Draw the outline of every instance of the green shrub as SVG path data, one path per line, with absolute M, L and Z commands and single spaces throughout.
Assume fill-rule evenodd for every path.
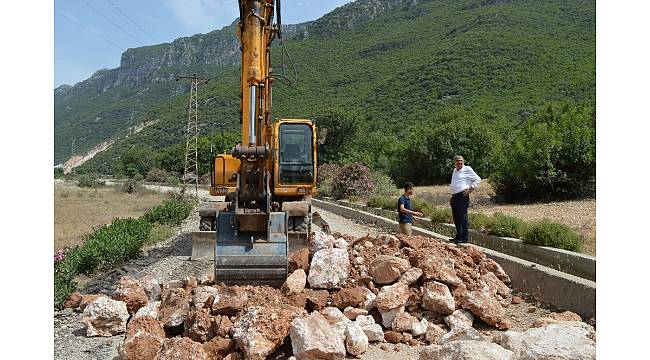
M 525 244 L 529 244 L 559 248 L 572 251 L 581 251 L 583 241 L 582 237 L 572 229 L 565 225 L 554 222 L 548 219 L 543 219 L 543 220 L 529 224 L 522 238 L 522 239 Z
M 183 220 L 189 216 L 193 208 L 193 204 L 188 201 L 181 201 L 167 200 L 161 205 L 155 207 L 144 214 L 142 218 L 150 223 L 156 223 L 168 225 L 179 225 Z
M 473 213 L 468 213 L 468 217 L 469 227 L 476 230 L 489 230 L 492 221 L 491 217 L 482 213 L 475 213 L 471 212 Z
M 379 208 L 388 210 L 392 210 L 397 211 L 397 197 L 379 196 L 371 196 L 367 202 L 367 206 L 375 208 Z
M 317 191 L 316 195 L 319 197 L 332 197 L 333 195 L 334 181 L 337 177 L 341 169 L 341 166 L 336 164 L 323 164 L 318 167 L 317 184 Z
M 437 211 L 436 207 L 418 198 L 411 197 L 411 201 L 412 205 L 414 211 L 417 211 L 422 212 L 425 217 L 429 217 Z
M 522 220 L 518 218 L 510 216 L 505 215 L 502 213 L 498 212 L 493 214 L 492 218 L 487 225 L 490 234 L 493 234 L 497 236 L 503 236 L 515 238 L 521 238 L 525 232 L 526 228 L 526 223 Z
M 453 223 L 453 217 L 452 212 L 450 208 L 432 208 L 432 210 L 427 214 L 433 223 Z
M 122 262 L 135 257 L 139 254 L 141 247 L 148 238 L 151 230 L 151 224 L 143 219 L 129 219 L 114 219 L 111 224 L 102 226 L 97 230 L 86 238 L 85 242 L 78 250 L 78 258 L 77 272 L 87 274 L 97 270 L 106 270 Z
M 74 282 L 74 278 L 78 273 L 79 256 L 78 255 L 78 247 L 65 253 L 65 257 L 61 260 L 55 260 L 54 265 L 54 302 L 56 307 L 60 308 L 70 295 L 76 289 L 76 283 Z
M 54 170 L 54 178 L 56 179 L 60 179 L 65 177 L 64 171 L 63 167 L 55 167 Z
M 160 169 L 156 167 L 152 167 L 149 171 L 146 176 L 146 181 L 158 183 L 164 183 L 169 176 L 169 174 L 164 170 Z
M 115 219 L 108 225 L 103 225 L 86 237 L 83 244 L 65 252 L 60 251 L 55 254 L 54 271 L 54 301 L 55 307 L 60 308 L 64 302 L 75 289 L 76 285 L 74 279 L 79 273 L 89 274 L 95 271 L 104 271 L 114 267 L 130 259 L 137 257 L 145 243 L 153 243 L 164 240 L 173 235 L 174 229 L 171 225 L 177 225 L 188 216 L 194 206 L 187 196 L 177 195 L 175 200 L 169 200 L 161 205 L 157 206 L 138 219 Z
M 170 186 L 177 186 L 181 184 L 180 180 L 177 176 L 171 175 L 169 176 L 167 176 L 165 180 L 165 183 Z
M 359 196 L 353 195 L 348 198 L 349 203 L 350 202 L 353 203 L 357 203 L 361 200 Z
M 146 242 L 146 244 L 155 244 L 159 242 L 163 241 L 169 238 L 175 234 L 175 227 L 168 225 L 164 225 L 156 223 L 152 228 L 149 237 Z
M 94 188 L 105 185 L 105 183 L 99 180 L 97 176 L 93 174 L 84 174 L 79 177 L 78 182 L 78 186 L 81 187 L 87 187 Z
M 509 146 L 497 158 L 494 171 L 490 179 L 498 198 L 508 201 L 524 201 L 557 200 L 595 196 L 596 153 L 595 112 L 591 106 L 566 106 L 558 111 L 549 105 L 546 110 L 540 113 L 534 118 L 520 125 L 519 130 L 515 132 Z
M 458 154 L 463 155 L 468 163 L 480 176 L 485 177 L 491 170 L 492 159 L 497 152 L 500 145 L 499 138 L 494 128 L 482 117 L 465 110 L 453 107 L 434 114 L 435 120 L 423 123 L 403 141 L 408 144 L 403 150 L 399 167 L 406 178 L 415 183 L 448 183 L 450 175 L 453 169 L 453 157 Z
M 373 172 L 371 175 L 371 179 L 374 185 L 373 195 L 377 195 L 392 196 L 399 194 L 399 190 L 393 181 L 391 177 L 383 173 L 377 172 Z
M 141 192 L 143 188 L 142 184 L 134 179 L 128 179 L 128 180 L 121 184 L 121 191 L 124 192 L 131 194 Z
M 338 173 L 333 182 L 332 196 L 337 199 L 343 199 L 348 198 L 351 196 L 364 196 L 372 193 L 374 186 L 370 178 L 370 172 L 369 168 L 358 162 L 344 165 Z

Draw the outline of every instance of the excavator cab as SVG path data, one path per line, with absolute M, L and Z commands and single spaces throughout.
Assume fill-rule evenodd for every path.
M 295 184 L 311 184 L 314 180 L 313 141 L 313 133 L 312 129 L 308 124 L 300 123 L 282 123 L 279 127 L 279 145 L 282 150 L 279 157 L 279 183 L 288 185 Z

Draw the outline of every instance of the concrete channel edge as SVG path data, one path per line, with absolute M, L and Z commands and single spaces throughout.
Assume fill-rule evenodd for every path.
M 548 303 L 558 308 L 575 312 L 585 319 L 589 319 L 596 316 L 596 285 L 594 281 L 556 270 L 552 268 L 500 252 L 476 245 L 471 245 L 478 247 L 488 256 L 501 265 L 511 278 L 512 286 L 518 290 L 534 296 L 541 301 Z M 364 211 L 317 199 L 312 199 L 312 205 L 344 217 L 361 221 L 397 231 L 398 227 L 398 222 Z M 449 240 L 450 238 L 444 235 L 415 226 L 413 226 L 413 234 Z

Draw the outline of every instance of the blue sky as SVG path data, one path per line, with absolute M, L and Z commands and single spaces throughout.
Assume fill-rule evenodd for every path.
M 172 41 L 177 38 L 211 31 L 229 24 L 238 16 L 237 0 L 56 0 L 54 4 L 54 79 L 55 88 L 65 83 L 72 85 L 87 78 L 99 69 L 118 67 L 121 55 L 126 49 Z M 282 0 L 282 22 L 288 24 L 298 23 L 315 19 L 352 0 Z

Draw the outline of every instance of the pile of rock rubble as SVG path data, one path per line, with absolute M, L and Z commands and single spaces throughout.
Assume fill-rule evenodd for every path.
M 191 277 L 162 284 L 150 275 L 137 279 L 122 276 L 112 296 L 74 294 L 65 306 L 81 308 L 88 336 L 109 336 L 126 333 L 118 350 L 122 359 L 263 359 L 273 353 L 288 339 L 295 359 L 343 359 L 348 354 L 357 356 L 364 353 L 371 342 L 405 343 L 410 345 L 431 344 L 421 350 L 420 359 L 595 359 L 595 333 L 593 327 L 582 322 L 578 315 L 567 312 L 539 319 L 525 332 L 503 331 L 490 338 L 473 327 L 475 319 L 504 331 L 512 325 L 506 310 L 508 305 L 521 300 L 511 295 L 508 276 L 498 264 L 474 247 L 453 245 L 440 240 L 418 236 L 337 237 L 316 231 L 308 247 L 291 253 L 289 259 L 290 275 L 280 290 L 264 286 L 227 286 L 215 284 L 211 277 L 196 279 Z

